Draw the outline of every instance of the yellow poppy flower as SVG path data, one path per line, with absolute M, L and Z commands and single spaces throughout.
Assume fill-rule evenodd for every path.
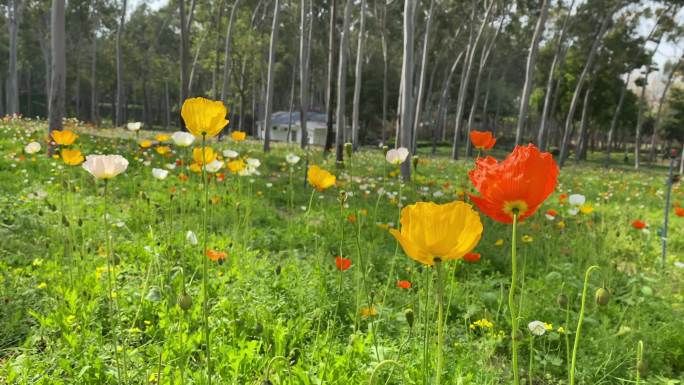
M 580 207 L 580 212 L 584 214 L 591 214 L 594 210 L 594 209 L 591 205 L 587 204 L 585 204 Z
M 68 146 L 74 143 L 74 141 L 80 136 L 69 130 L 56 130 L 51 132 L 52 138 L 56 144 L 64 146 Z
M 197 173 L 201 173 L 202 169 L 200 165 L 197 163 L 193 163 L 189 166 L 189 170 L 192 172 Z
M 153 143 L 149 140 L 143 140 L 139 142 L 139 145 L 140 147 L 145 149 L 151 147 Z
M 241 159 L 237 159 L 231 161 L 227 163 L 227 167 L 230 171 L 231 173 L 236 174 L 245 169 L 246 167 L 246 163 Z
M 155 148 L 155 149 L 158 154 L 162 155 L 166 154 L 170 152 L 170 147 L 166 146 L 159 146 Z
M 181 110 L 181 115 L 188 130 L 194 135 L 198 137 L 212 137 L 217 135 L 229 122 L 226 118 L 227 110 L 222 101 L 214 101 L 200 97 L 186 99 Z
M 320 192 L 336 184 L 336 177 L 332 174 L 316 165 L 311 165 L 307 173 L 307 182 Z
M 193 149 L 193 158 L 196 163 L 200 165 L 211 163 L 215 160 L 217 155 L 211 147 L 197 147 Z
M 495 246 L 502 246 L 504 245 L 504 241 L 503 239 L 499 239 L 495 242 Z
M 231 135 L 231 139 L 236 142 L 244 141 L 246 138 L 246 133 L 242 131 L 232 131 L 230 137 Z
M 428 265 L 433 265 L 436 258 L 443 260 L 458 259 L 474 249 L 482 236 L 483 228 L 479 215 L 470 204 L 458 200 L 447 204 L 437 204 L 430 202 L 419 202 L 401 209 L 401 231 L 391 228 L 390 233 L 397 239 L 408 256 L 421 263 Z
M 166 134 L 157 134 L 155 137 L 155 139 L 159 142 L 165 142 L 169 140 L 170 138 L 170 136 Z
M 528 235 L 523 235 L 522 240 L 522 242 L 527 243 L 531 243 L 533 241 L 533 237 Z
M 65 164 L 75 166 L 81 164 L 85 160 L 80 150 L 74 150 L 62 149 L 61 154 L 62 158 Z

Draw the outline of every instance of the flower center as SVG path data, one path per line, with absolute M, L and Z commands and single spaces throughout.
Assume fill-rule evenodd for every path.
M 507 201 L 504 203 L 503 210 L 505 213 L 512 217 L 515 215 L 519 215 L 528 211 L 528 206 L 526 202 L 522 200 L 516 200 L 514 201 Z

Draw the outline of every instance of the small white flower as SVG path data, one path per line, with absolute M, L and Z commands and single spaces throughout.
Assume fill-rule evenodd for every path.
M 288 153 L 285 158 L 287 163 L 291 165 L 294 165 L 299 162 L 300 158 L 300 157 L 292 153 Z
M 546 212 L 545 216 L 548 220 L 553 221 L 555 218 L 555 216 L 551 215 L 547 213 Z
M 198 243 L 198 241 L 197 237 L 193 231 L 189 230 L 186 234 L 186 240 L 189 244 L 193 245 L 197 245 Z
M 165 165 L 165 168 L 169 170 L 174 170 L 176 168 L 176 164 L 174 163 L 169 163 Z
M 195 139 L 194 135 L 191 134 L 187 132 L 179 131 L 177 131 L 172 134 L 171 138 L 175 145 L 181 147 L 187 147 L 191 145 L 194 141 Z
M 435 191 L 433 194 L 434 197 L 441 197 L 445 194 L 443 192 L 438 190 L 439 191 Z
M 573 194 L 569 196 L 568 200 L 569 204 L 575 206 L 579 206 L 584 205 L 586 201 L 586 197 L 584 195 L 578 194 Z
M 578 208 L 572 208 L 568 210 L 568 214 L 572 216 L 574 216 L 578 214 L 579 210 Z
M 248 158 L 246 161 L 248 167 L 258 168 L 261 164 L 259 159 L 253 158 Z
M 540 321 L 536 320 L 531 322 L 527 325 L 531 333 L 536 336 L 541 336 L 545 334 L 546 330 L 545 324 Z
M 232 159 L 237 158 L 239 155 L 239 153 L 235 151 L 227 149 L 222 152 L 223 156 L 227 158 Z
M 164 179 L 168 176 L 169 172 L 169 171 L 162 169 L 157 168 L 153 168 L 152 171 L 152 173 L 153 177 L 159 180 L 163 180 Z
M 24 147 L 24 151 L 28 154 L 34 154 L 40 151 L 41 150 L 41 146 L 40 143 L 34 141 L 29 143 Z
M 392 149 L 387 152 L 386 157 L 387 162 L 394 165 L 398 165 L 404 162 L 409 154 L 409 150 L 403 147 L 401 147 L 396 149 Z
M 221 169 L 224 163 L 223 162 L 218 160 L 214 160 L 206 165 L 205 168 L 207 172 L 211 173 L 215 173 Z
M 129 122 L 128 124 L 127 122 L 126 128 L 130 131 L 137 131 L 141 129 L 142 127 L 142 123 L 140 122 Z
M 679 261 L 675 261 L 674 264 L 675 267 L 680 268 L 684 268 L 684 263 Z

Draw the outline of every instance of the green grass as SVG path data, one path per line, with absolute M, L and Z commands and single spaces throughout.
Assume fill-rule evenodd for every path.
M 315 148 L 310 161 L 338 174 L 339 186 L 314 195 L 311 211 L 306 212 L 312 190 L 304 185 L 304 153 L 281 144 L 266 156 L 257 142 L 235 144 L 227 140 L 210 143 L 217 150 L 230 148 L 261 160 L 260 175 L 241 177 L 227 174 L 224 182 L 211 181 L 208 226 L 208 247 L 229 253 L 224 264 L 209 263 L 211 345 L 215 384 L 261 384 L 267 376 L 273 384 L 366 384 L 379 363 L 393 359 L 376 373 L 375 384 L 427 384 L 433 380 L 435 337 L 427 343 L 427 371 L 424 362 L 425 318 L 429 334 L 435 330 L 436 308 L 434 298 L 425 291 L 431 272 L 407 257 L 385 228 L 398 225 L 398 201 L 377 193 L 380 188 L 402 197 L 403 205 L 422 200 L 449 202 L 473 190 L 466 174 L 472 163 L 420 153 L 422 161 L 412 182 L 402 186 L 378 149 L 366 149 L 354 155 L 352 166 L 340 171 Z M 684 269 L 674 264 L 684 260 L 684 219 L 671 215 L 667 265 L 660 265 L 660 238 L 666 177 L 662 167 L 636 173 L 627 168 L 600 168 L 601 153 L 595 155 L 599 162 L 564 168 L 556 191 L 536 214 L 519 226 L 518 256 L 524 281 L 520 306 L 522 380 L 526 382 L 530 356 L 534 361 L 534 384 L 567 384 L 567 343 L 571 349 L 579 311 L 584 271 L 593 264 L 601 268 L 592 274 L 578 358 L 576 384 L 634 384 L 638 341 L 643 341 L 646 370 L 641 371 L 641 384 L 676 384 L 684 379 Z M 103 186 L 79 167 L 62 168 L 60 160 L 22 154 L 24 145 L 34 139 L 44 144 L 45 124 L 38 122 L 7 122 L 0 125 L 0 384 L 117 384 L 113 339 L 114 326 L 109 310 L 103 224 Z M 83 133 L 75 145 L 85 153 L 119 153 L 131 161 L 127 171 L 110 182 L 110 218 L 116 290 L 126 351 L 128 384 L 206 384 L 202 321 L 202 251 L 186 241 L 186 231 L 194 231 L 202 244 L 202 184 L 197 174 L 185 182 L 179 181 L 180 166 L 164 181 L 153 180 L 150 170 L 187 156 L 182 149 L 167 159 L 150 149 L 142 152 L 129 138 L 108 131 L 108 138 Z M 507 297 L 510 280 L 510 226 L 496 223 L 483 215 L 484 235 L 476 250 L 483 255 L 479 263 L 450 262 L 445 265 L 446 329 L 443 384 L 511 384 L 509 323 Z M 583 193 L 595 211 L 571 217 L 559 202 L 560 193 Z M 534 319 L 549 323 L 554 328 L 535 340 L 531 356 L 528 323 Z M 289 171 L 284 159 L 289 151 L 303 156 L 293 171 L 293 204 L 290 208 Z M 186 313 L 176 303 L 184 283 L 194 303 Z M 606 307 L 594 304 L 593 291 L 607 287 L 612 295 Z M 335 255 L 352 258 L 352 269 L 342 272 L 335 269 Z M 636 218 L 648 222 L 648 231 L 637 231 L 630 226 Z M 672 200 L 684 202 L 684 192 L 677 183 Z M 554 222 L 543 215 L 548 208 L 560 211 Z M 556 303 L 560 293 L 568 297 L 567 311 Z M 342 207 L 338 200 L 340 190 L 352 192 Z M 398 289 L 396 280 L 410 280 L 412 289 Z M 414 310 L 413 328 L 406 320 L 405 310 Z M 372 306 L 371 316 L 360 314 Z

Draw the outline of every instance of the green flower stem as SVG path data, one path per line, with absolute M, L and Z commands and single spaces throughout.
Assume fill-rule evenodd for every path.
M 528 378 L 529 385 L 533 385 L 533 372 L 534 350 L 534 337 L 535 336 L 531 335 L 530 336 L 529 361 Z
M 580 312 L 577 326 L 576 330 L 572 354 L 570 371 L 569 378 L 569 384 L 574 385 L 575 381 L 576 354 L 579 347 L 579 341 L 581 330 L 582 323 L 583 323 L 586 299 L 588 288 L 588 282 L 590 275 L 593 270 L 598 269 L 598 266 L 592 265 L 586 270 L 582 294 Z
M 518 322 L 518 316 L 515 301 L 515 294 L 517 275 L 516 246 L 517 228 L 518 214 L 516 211 L 513 216 L 511 250 L 511 264 L 512 268 L 511 279 L 511 285 L 508 298 L 510 315 L 511 315 L 511 320 L 512 362 L 512 367 L 514 379 L 514 385 L 519 385 L 518 356 L 518 344 L 517 340 Z
M 440 385 L 441 379 L 443 360 L 444 325 L 443 321 L 444 317 L 443 310 L 443 295 L 442 268 L 442 261 L 435 257 L 435 265 L 437 277 L 436 280 L 436 294 L 438 305 L 437 344 L 435 381 L 435 385 Z
M 426 267 L 424 268 L 425 282 L 425 296 L 423 308 L 424 316 L 424 321 L 423 325 L 424 329 L 423 348 L 423 365 L 424 385 L 429 385 L 429 369 L 428 371 L 429 363 L 429 352 L 428 348 L 429 344 L 429 318 L 430 313 L 429 309 L 430 287 L 430 278 L 431 274 Z
M 643 342 L 641 339 L 638 343 L 637 350 L 636 375 L 636 379 L 635 381 L 636 385 L 639 385 L 641 381 L 640 380 L 640 375 L 641 375 L 640 371 L 643 360 Z
M 206 348 L 207 378 L 208 385 L 211 385 L 212 381 L 211 351 L 210 344 L 210 335 L 208 317 L 209 310 L 208 305 L 209 290 L 208 287 L 208 260 L 205 255 L 207 248 L 207 242 L 208 238 L 207 229 L 207 216 L 208 190 L 205 164 L 206 166 L 206 154 L 205 150 L 206 142 L 206 134 L 202 134 L 202 156 L 203 160 L 202 169 L 202 178 L 204 193 L 204 198 L 202 214 L 203 240 L 203 248 L 200 253 L 203 263 L 203 322 L 204 336 Z
M 376 375 L 379 371 L 379 369 L 385 366 L 392 365 L 396 366 L 400 368 L 401 368 L 401 366 L 398 361 L 390 360 L 387 360 L 380 362 L 374 369 L 369 379 L 368 385 L 373 385 L 376 377 Z

